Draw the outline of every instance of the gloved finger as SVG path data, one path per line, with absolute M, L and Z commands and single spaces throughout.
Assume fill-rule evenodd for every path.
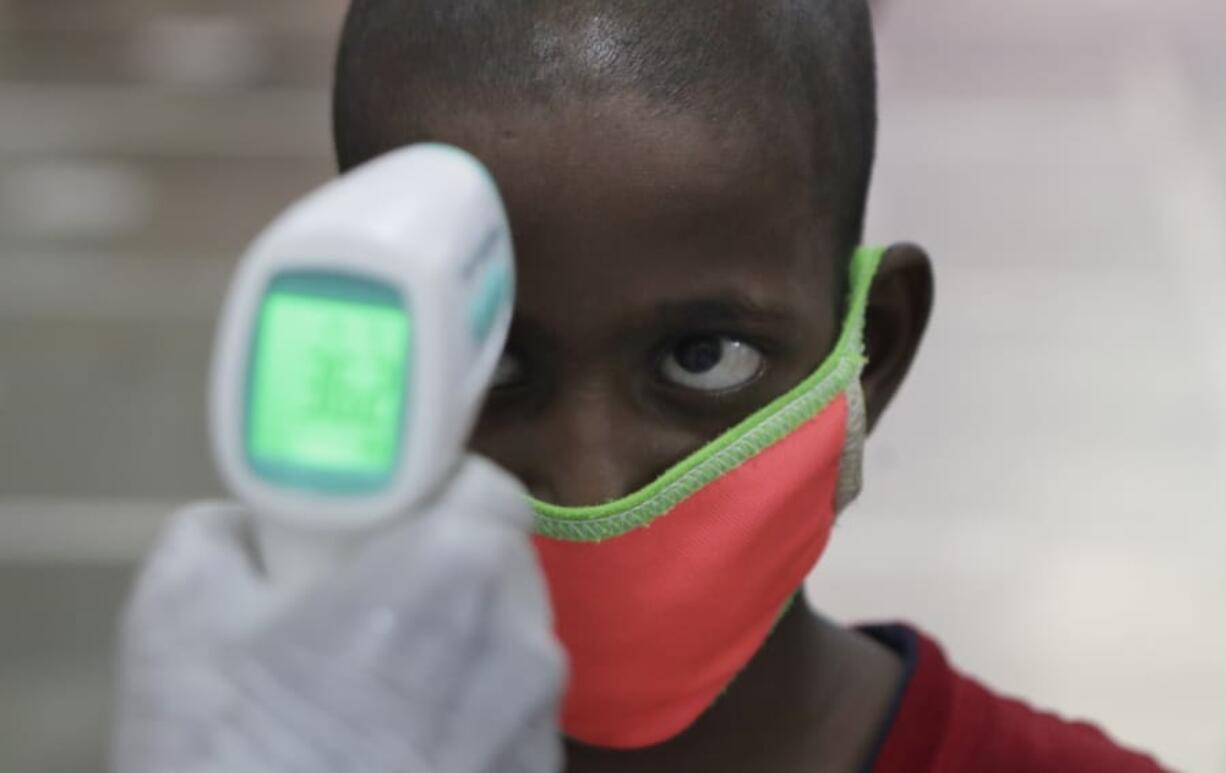
M 461 744 L 445 746 L 446 763 L 442 767 L 449 770 L 481 770 L 479 760 L 499 760 L 493 769 L 509 771 L 560 770 L 561 748 L 556 732 L 559 719 L 560 699 L 566 676 L 565 652 L 552 632 L 547 598 L 542 584 L 534 575 L 515 568 L 503 573 L 510 579 L 499 588 L 489 621 L 490 634 L 476 650 L 466 679 L 456 686 L 462 692 L 453 697 L 451 726 L 470 726 L 478 716 L 483 730 L 483 749 Z M 516 563 L 524 561 L 524 555 L 508 552 L 505 558 Z
M 423 616 L 452 631 L 471 624 L 473 607 L 483 603 L 480 599 L 506 580 L 510 566 L 505 555 L 510 550 L 523 557 L 532 554 L 524 526 L 532 517 L 526 494 L 517 481 L 490 462 L 470 455 L 444 492 L 421 511 L 372 539 L 349 564 L 337 568 L 335 578 L 305 594 L 300 605 L 306 617 L 319 617 L 319 624 L 341 629 L 366 625 L 373 609 L 386 625 L 402 625 Z M 517 572 L 538 573 L 534 557 L 526 562 L 521 559 Z
M 383 669 L 410 658 L 419 672 L 433 674 L 433 683 L 440 686 L 453 676 L 452 663 L 464 661 L 473 639 L 485 636 L 498 588 L 505 580 L 506 563 L 502 555 L 516 539 L 524 539 L 511 530 L 456 516 L 406 524 L 359 555 L 352 564 L 339 568 L 335 577 L 296 598 L 261 636 L 267 645 L 305 659 L 342 660 L 371 669 Z
M 315 598 L 306 614 L 269 629 L 260 650 L 248 650 L 256 666 L 230 676 L 235 683 L 259 677 L 258 694 L 283 696 L 284 702 L 270 713 L 307 723 L 312 696 L 327 696 L 327 721 L 337 727 L 359 727 L 373 746 L 407 744 L 446 771 L 520 770 L 487 764 L 505 752 L 548 762 L 537 770 L 556 770 L 556 715 L 563 671 L 561 649 L 541 620 L 547 617 L 544 591 L 531 574 L 527 583 L 513 580 L 524 571 L 534 572 L 529 545 L 503 539 L 495 557 L 482 556 L 482 564 L 496 567 L 488 576 L 503 581 L 446 583 L 423 595 L 426 604 L 398 603 L 400 607 L 368 605 L 369 615 L 353 614 L 352 603 L 337 609 Z M 455 735 L 470 732 L 473 727 L 482 727 L 480 738 L 457 743 Z M 522 752 L 526 735 L 533 735 L 533 753 Z M 326 609 L 348 617 L 338 622 Z
M 145 638 L 152 636 L 202 642 L 233 635 L 260 618 L 272 603 L 275 590 L 263 581 L 254 562 L 247 532 L 247 517 L 240 507 L 225 504 L 203 503 L 186 508 L 170 518 L 155 548 L 141 570 L 124 612 L 121 624 L 124 637 Z
M 530 531 L 533 523 L 533 513 L 527 491 L 517 479 L 492 461 L 476 454 L 468 454 L 461 463 L 452 482 L 434 502 L 428 504 L 425 511 L 426 518 L 435 513 L 459 514 L 462 518 L 485 520 L 524 532 Z
M 393 587 L 367 579 L 364 586 L 354 589 L 326 588 L 251 639 L 224 664 L 227 682 L 239 686 L 241 693 L 261 696 L 265 711 L 314 738 L 319 722 L 369 737 L 372 746 L 405 744 L 424 753 L 447 734 L 453 707 L 482 652 L 479 643 L 488 637 L 494 599 L 490 584 L 468 578 L 427 588 Z M 411 574 L 408 582 L 437 578 L 437 573 Z
M 427 705 L 436 709 L 410 723 L 424 744 L 446 729 L 449 715 L 442 707 L 455 706 L 488 648 L 503 646 L 507 632 L 530 637 L 542 651 L 552 642 L 551 623 L 543 583 L 527 535 L 497 514 L 524 501 L 516 483 L 490 494 L 449 497 L 422 520 L 406 522 L 358 556 L 352 565 L 339 569 L 335 579 L 302 595 L 284 617 L 251 643 L 278 682 L 291 683 L 297 673 L 326 673 L 328 664 L 346 663 L 345 673 L 357 676 L 326 687 L 338 706 L 351 703 L 342 697 L 356 690 L 353 705 L 376 699 L 388 705 Z M 475 466 L 458 484 L 471 490 L 502 485 L 502 473 Z M 526 632 L 500 630 L 512 616 Z M 513 615 L 498 608 L 515 604 Z M 474 512 L 479 506 L 489 509 L 485 515 Z M 506 643 L 513 651 L 522 643 Z

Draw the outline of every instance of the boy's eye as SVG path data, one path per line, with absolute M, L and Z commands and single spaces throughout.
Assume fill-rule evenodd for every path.
M 762 372 L 764 361 L 762 353 L 748 343 L 728 336 L 708 335 L 685 339 L 663 359 L 660 368 L 662 376 L 671 383 L 694 390 L 714 393 L 728 391 L 747 385 Z
M 521 360 L 511 352 L 504 352 L 497 365 L 491 380 L 491 388 L 496 389 L 512 387 L 522 382 L 525 376 L 525 368 Z

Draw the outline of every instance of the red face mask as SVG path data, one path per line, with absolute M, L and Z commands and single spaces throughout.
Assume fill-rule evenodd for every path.
M 563 508 L 537 502 L 536 546 L 550 589 L 558 634 L 570 657 L 571 676 L 562 716 L 563 731 L 571 738 L 598 747 L 632 749 L 664 742 L 688 728 L 719 696 L 760 649 L 783 610 L 825 550 L 836 515 L 859 491 L 865 420 L 859 378 L 864 363 L 862 337 L 868 291 L 883 251 L 863 248 L 854 255 L 849 312 L 837 348 L 816 372 L 792 390 L 680 463 L 642 491 L 599 507 Z

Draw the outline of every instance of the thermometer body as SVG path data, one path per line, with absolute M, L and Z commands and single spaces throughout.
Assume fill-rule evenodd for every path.
M 253 511 L 262 563 L 273 580 L 302 583 L 324 574 L 376 531 L 410 514 L 441 488 L 457 466 L 505 343 L 514 301 L 514 264 L 510 232 L 503 204 L 492 178 L 477 160 L 454 147 L 430 144 L 399 150 L 374 160 L 311 193 L 280 216 L 257 238 L 239 264 L 223 309 L 215 346 L 210 399 L 211 440 L 222 481 Z

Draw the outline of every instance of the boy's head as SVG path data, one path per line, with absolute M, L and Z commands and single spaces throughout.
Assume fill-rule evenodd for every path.
M 649 482 L 670 465 L 803 379 L 827 356 L 839 331 L 848 257 L 861 238 L 875 138 L 875 86 L 871 26 L 862 0 L 634 0 L 354 0 L 338 60 L 334 113 L 338 159 L 345 169 L 407 143 L 434 140 L 466 147 L 491 167 L 507 202 L 520 271 L 517 313 L 505 361 L 473 444 L 518 475 L 539 498 L 567 506 L 613 500 Z M 877 286 L 867 332 L 872 363 L 865 380 L 871 419 L 880 413 L 907 370 L 927 318 L 932 289 L 926 259 L 914 248 L 892 250 Z

